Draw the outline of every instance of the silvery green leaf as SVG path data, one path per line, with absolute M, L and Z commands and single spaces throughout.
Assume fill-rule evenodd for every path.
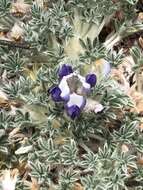
M 30 146 L 22 147 L 21 147 L 15 151 L 15 153 L 16 155 L 23 154 L 30 152 L 32 149 L 33 148 L 32 145 L 28 145 Z
M 7 147 L 1 146 L 0 147 L 0 155 L 2 153 L 6 155 L 8 154 L 8 150 Z

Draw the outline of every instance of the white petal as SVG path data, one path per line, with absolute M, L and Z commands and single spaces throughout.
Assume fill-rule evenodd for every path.
M 78 77 L 80 80 L 80 81 L 85 89 L 90 89 L 90 84 L 87 83 L 85 79 L 85 77 L 83 77 L 80 75 L 78 75 Z
M 63 77 L 62 80 L 65 79 L 63 80 L 67 80 L 67 79 L 72 77 L 72 76 L 76 75 L 75 71 L 74 73 L 72 73 Z
M 101 112 L 104 108 L 102 104 L 97 104 L 94 110 L 95 113 Z
M 70 89 L 67 82 L 65 77 L 64 76 L 60 83 L 58 87 L 59 87 L 61 91 L 61 95 L 60 96 L 65 99 L 68 95 L 69 97 L 70 91 Z
M 87 112 L 94 111 L 96 113 L 100 112 L 104 109 L 103 105 L 96 101 L 97 100 L 87 99 L 86 105 L 84 109 L 86 113 Z
M 85 105 L 85 98 L 82 96 L 78 95 L 75 93 L 74 93 L 70 95 L 70 98 L 67 104 L 68 107 L 70 107 L 74 105 L 76 105 L 80 108 Z
M 105 60 L 103 64 L 103 75 L 106 76 L 110 73 L 111 69 L 110 63 L 109 62 Z

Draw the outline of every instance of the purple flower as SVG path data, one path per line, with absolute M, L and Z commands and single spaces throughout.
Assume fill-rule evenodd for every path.
M 68 65 L 65 64 L 64 63 L 58 71 L 59 78 L 61 79 L 65 76 L 69 75 L 69 74 L 73 73 L 72 67 Z
M 80 111 L 81 111 L 79 107 L 77 105 L 73 105 L 71 106 L 66 108 L 67 115 L 71 117 L 71 119 L 74 119 L 80 115 Z
M 91 87 L 94 87 L 97 81 L 97 78 L 95 74 L 90 74 L 86 75 L 86 81 L 89 85 L 90 84 Z
M 64 64 L 65 65 L 62 65 L 58 72 L 59 78 L 60 76 L 60 81 L 58 85 L 50 89 L 50 93 L 53 100 L 53 101 L 58 102 L 63 101 L 63 103 L 64 103 L 67 115 L 73 119 L 74 119 L 79 116 L 79 115 L 85 106 L 86 104 L 86 100 L 85 96 L 90 92 L 91 88 L 91 87 L 95 86 L 96 82 L 96 75 L 94 74 L 89 74 L 85 77 L 81 76 L 81 75 L 76 73 L 76 72 L 73 73 L 72 67 Z
M 62 101 L 62 99 L 60 95 L 61 95 L 61 91 L 59 87 L 57 86 L 54 87 L 49 90 L 51 91 L 49 91 L 53 100 L 53 101 L 57 102 Z

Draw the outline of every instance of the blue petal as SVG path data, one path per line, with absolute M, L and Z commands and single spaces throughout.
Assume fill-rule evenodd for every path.
M 89 83 L 91 87 L 94 87 L 96 85 L 97 79 L 96 75 L 94 74 L 90 74 L 86 75 L 86 82 Z
M 62 99 L 60 95 L 61 95 L 61 91 L 59 87 L 56 86 L 56 87 L 51 88 L 50 91 L 51 96 L 54 101 L 57 102 L 62 101 Z
M 65 64 L 64 63 L 58 71 L 58 74 L 60 79 L 64 77 L 65 76 L 69 75 L 69 74 L 73 73 L 72 67 L 68 65 Z
M 71 119 L 74 119 L 80 115 L 80 109 L 77 105 L 73 105 L 70 107 L 66 107 L 66 109 L 67 115 L 71 117 Z

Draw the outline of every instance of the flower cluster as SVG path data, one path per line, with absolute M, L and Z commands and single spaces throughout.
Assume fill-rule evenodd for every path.
M 97 79 L 96 75 L 94 74 L 89 74 L 84 77 L 79 74 L 78 73 L 73 71 L 72 67 L 69 65 L 65 65 L 65 64 L 61 66 L 58 71 L 59 81 L 60 79 L 59 85 L 55 86 L 50 89 L 50 94 L 53 101 L 58 102 L 64 102 L 66 112 L 69 117 L 71 117 L 71 119 L 74 119 L 79 116 L 80 112 L 82 111 L 86 104 L 86 97 L 89 93 L 92 87 L 94 87 L 96 83 Z

